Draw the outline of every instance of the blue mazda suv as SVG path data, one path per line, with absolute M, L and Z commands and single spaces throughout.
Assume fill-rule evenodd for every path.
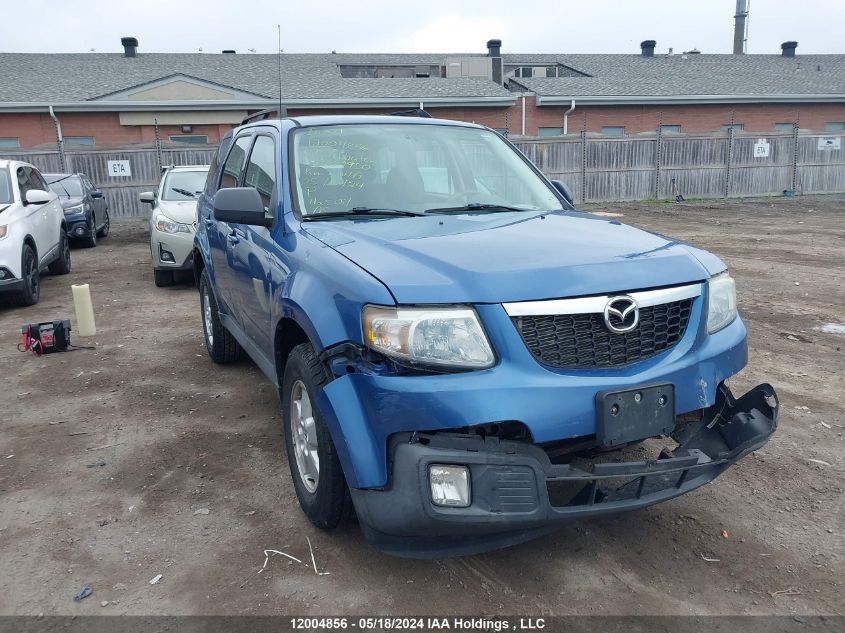
M 247 354 L 278 389 L 288 461 L 301 510 L 320 528 L 333 529 L 354 512 L 368 541 L 385 552 L 414 557 L 461 555 L 510 545 L 543 535 L 568 521 L 641 508 L 676 497 L 709 482 L 769 439 L 777 426 L 778 396 L 766 383 L 736 398 L 724 382 L 747 364 L 746 328 L 737 313 L 734 282 L 720 258 L 688 244 L 576 210 L 566 185 L 548 179 L 500 134 L 478 125 L 427 118 L 387 116 L 316 116 L 248 121 L 224 138 L 198 201 L 194 261 L 206 347 L 214 363 L 231 363 Z

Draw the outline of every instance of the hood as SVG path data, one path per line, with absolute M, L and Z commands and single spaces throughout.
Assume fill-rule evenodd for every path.
M 556 212 L 547 214 L 490 214 L 331 221 L 303 225 L 303 230 L 350 259 L 386 284 L 398 303 L 497 303 L 611 293 L 700 281 L 725 268 L 718 258 L 669 238 L 580 212 Z
M 176 222 L 192 225 L 196 222 L 197 216 L 197 205 L 196 201 L 170 201 L 160 200 L 155 210 L 160 212 L 172 220 Z
M 65 209 L 82 204 L 84 200 L 84 198 L 80 196 L 71 196 L 59 195 L 58 199 L 63 209 Z

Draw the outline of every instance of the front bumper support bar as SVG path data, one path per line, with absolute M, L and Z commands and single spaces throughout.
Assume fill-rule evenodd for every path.
M 663 452 L 656 460 L 595 463 L 588 465 L 552 464 L 546 452 L 534 444 L 473 435 L 443 434 L 399 434 L 390 441 L 391 475 L 388 487 L 382 490 L 352 489 L 352 496 L 365 536 L 375 546 L 394 555 L 419 558 L 469 554 L 523 542 L 552 531 L 565 522 L 642 508 L 682 495 L 711 481 L 744 456 L 762 447 L 776 430 L 779 404 L 773 387 L 764 383 L 736 400 L 726 386 L 720 384 L 715 405 L 705 410 L 699 421 L 678 423 L 672 436 L 679 444 L 671 453 Z M 472 503 L 468 508 L 441 508 L 431 504 L 427 470 L 430 464 L 464 464 L 470 468 Z

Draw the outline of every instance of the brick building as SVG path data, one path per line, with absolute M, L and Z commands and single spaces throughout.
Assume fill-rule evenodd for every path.
M 643 42 L 639 55 L 501 54 L 499 40 L 488 41 L 487 54 L 285 54 L 281 56 L 252 54 L 171 54 L 139 53 L 137 39 L 123 38 L 124 54 L 0 54 L 0 151 L 55 145 L 57 119 L 67 146 L 111 146 L 153 142 L 157 136 L 165 143 L 213 143 L 251 112 L 278 106 L 280 98 L 290 116 L 335 113 L 382 113 L 422 106 L 435 116 L 481 123 L 512 135 L 556 135 L 583 131 L 611 135 L 630 135 L 662 129 L 664 133 L 708 133 L 733 128 L 755 133 L 790 132 L 795 124 L 806 130 L 836 133 L 845 129 L 845 55 L 796 55 L 795 43 L 784 43 L 781 54 L 755 55 L 656 54 L 654 41 Z

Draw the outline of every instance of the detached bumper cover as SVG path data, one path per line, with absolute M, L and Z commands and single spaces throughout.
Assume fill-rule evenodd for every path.
M 778 399 L 771 385 L 762 384 L 737 400 L 723 384 L 719 388 L 716 404 L 706 410 L 702 420 L 677 426 L 673 437 L 680 443 L 673 453 L 651 461 L 595 463 L 587 470 L 567 464 L 552 464 L 544 451 L 536 445 L 481 437 L 444 434 L 399 434 L 391 443 L 392 471 L 388 489 L 380 490 L 352 489 L 353 501 L 366 537 L 373 545 L 394 555 L 417 557 L 469 554 L 530 540 L 568 521 L 643 508 L 682 495 L 711 481 L 744 456 L 764 445 L 777 427 Z M 467 464 L 471 474 L 472 505 L 467 508 L 442 508 L 431 504 L 428 477 L 429 464 Z

